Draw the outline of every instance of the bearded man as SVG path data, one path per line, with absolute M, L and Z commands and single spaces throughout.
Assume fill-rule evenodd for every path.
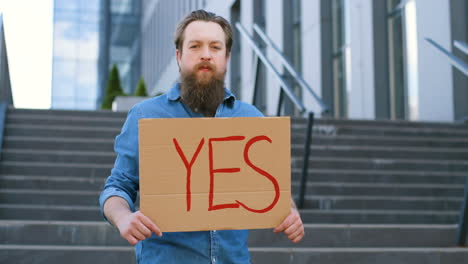
M 116 137 L 115 148 L 117 155 L 115 164 L 100 196 L 101 209 L 105 218 L 118 229 L 122 237 L 135 247 L 137 262 L 142 264 L 155 263 L 171 264 L 176 263 L 186 264 L 211 263 L 250 263 L 250 257 L 247 246 L 248 230 L 230 230 L 190 232 L 178 232 L 164 233 L 147 217 L 139 211 L 135 211 L 135 203 L 139 187 L 138 120 L 142 118 L 235 117 L 259 117 L 264 116 L 254 106 L 238 101 L 230 91 L 223 87 L 232 44 L 232 30 L 230 25 L 224 18 L 203 10 L 197 10 L 185 17 L 178 26 L 175 35 L 176 56 L 180 71 L 180 79 L 168 93 L 139 103 L 130 110 L 120 135 Z M 292 206 L 291 212 L 279 226 L 274 229 L 275 232 L 284 232 L 292 242 L 298 243 L 304 235 L 304 228 L 297 209 L 291 200 Z

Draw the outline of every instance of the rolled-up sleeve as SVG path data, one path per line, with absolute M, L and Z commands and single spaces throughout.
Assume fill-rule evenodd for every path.
M 135 211 L 135 203 L 139 186 L 139 170 L 138 166 L 139 162 L 138 151 L 138 121 L 141 115 L 138 105 L 130 109 L 120 134 L 116 137 L 114 149 L 117 155 L 114 166 L 109 177 L 107 179 L 99 198 L 101 212 L 105 219 L 106 219 L 103 213 L 103 206 L 107 199 L 113 196 L 121 197 L 127 201 L 132 211 Z

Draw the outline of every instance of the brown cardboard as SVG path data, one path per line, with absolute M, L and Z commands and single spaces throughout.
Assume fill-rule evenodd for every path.
M 140 119 L 139 124 L 140 195 L 140 210 L 147 216 L 164 232 L 237 229 L 272 228 L 280 224 L 290 212 L 291 190 L 290 175 L 290 117 L 246 117 L 244 118 L 181 118 L 159 119 Z M 190 195 L 187 195 L 187 171 L 183 156 L 189 166 L 198 148 L 198 154 L 191 167 L 190 184 Z M 212 146 L 212 177 L 210 173 L 210 141 Z M 210 186 L 213 178 L 212 204 L 210 208 Z M 230 136 L 229 141 L 210 140 L 210 138 L 225 138 Z M 235 208 L 216 209 L 222 204 L 229 204 L 228 207 L 239 207 Z M 250 147 L 245 147 L 252 138 L 258 139 L 251 142 Z M 253 210 L 246 210 L 240 203 Z M 253 211 L 263 209 L 262 213 Z M 275 189 L 276 182 L 278 187 L 278 193 Z M 266 138 L 257 136 L 267 136 L 271 143 Z M 277 202 L 273 204 L 277 196 Z

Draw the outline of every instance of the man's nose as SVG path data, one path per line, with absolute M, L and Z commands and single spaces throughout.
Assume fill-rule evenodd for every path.
M 212 56 L 210 51 L 209 48 L 210 47 L 204 47 L 203 49 L 202 47 L 201 54 L 201 60 L 206 61 L 207 61 L 211 60 Z

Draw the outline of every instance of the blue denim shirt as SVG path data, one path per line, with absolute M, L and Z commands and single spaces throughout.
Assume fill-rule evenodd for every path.
M 149 238 L 138 243 L 135 248 L 137 262 L 141 264 L 153 263 L 170 264 L 179 263 L 183 264 L 214 263 L 225 264 L 250 263 L 250 257 L 247 246 L 248 230 L 221 230 L 219 231 L 184 232 L 167 232 L 160 238 L 154 234 Z M 129 112 L 125 123 L 120 134 L 116 138 L 115 143 L 116 161 L 110 175 L 107 180 L 99 199 L 102 212 L 104 203 L 110 196 L 119 196 L 127 201 L 132 211 L 135 211 L 135 202 L 139 188 L 138 128 L 138 120 L 142 118 L 173 118 L 204 117 L 200 114 L 194 112 L 180 101 L 180 89 L 177 83 L 167 94 L 146 100 L 134 106 Z M 225 98 L 216 111 L 215 117 L 259 117 L 264 115 L 253 106 L 239 101 L 238 102 L 229 90 L 225 89 Z

